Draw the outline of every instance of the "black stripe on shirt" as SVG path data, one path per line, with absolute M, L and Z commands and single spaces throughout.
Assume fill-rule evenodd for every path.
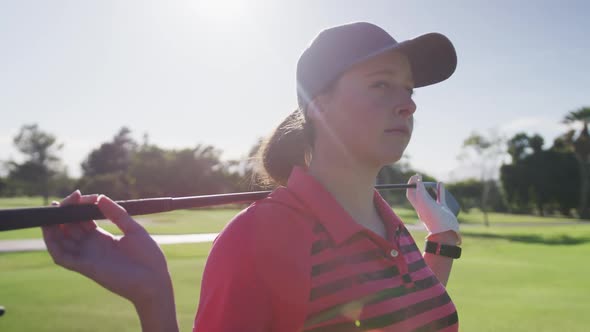
M 398 267 L 394 265 L 379 271 L 369 272 L 359 274 L 336 280 L 326 284 L 312 288 L 310 292 L 310 300 L 313 301 L 321 297 L 335 293 L 341 290 L 352 286 L 356 283 L 361 284 L 368 281 L 372 281 L 395 277 L 399 275 Z M 420 259 L 408 265 L 408 269 L 409 273 L 415 272 L 425 267 L 427 263 L 422 259 Z
M 451 314 L 447 316 L 431 322 L 420 327 L 411 332 L 425 332 L 438 331 L 458 323 L 458 315 L 456 311 Z
M 315 277 L 323 273 L 329 272 L 345 264 L 353 264 L 364 263 L 373 260 L 381 259 L 387 257 L 381 249 L 373 249 L 365 252 L 352 255 L 348 257 L 340 257 L 312 266 L 311 273 L 312 277 Z M 411 272 L 416 271 L 425 266 L 424 260 L 420 260 L 413 262 L 414 268 L 409 267 Z M 414 245 L 407 245 L 400 248 L 401 251 L 406 254 L 418 248 Z M 410 247 L 416 248 L 412 250 Z M 320 245 L 318 242 L 318 249 Z M 314 250 L 312 246 L 312 251 Z
M 313 228 L 313 233 L 316 234 L 322 233 L 327 231 L 326 230 L 325 227 L 320 223 L 316 223 Z
M 311 254 L 314 255 L 328 248 L 337 248 L 330 239 L 326 238 L 327 239 L 319 239 L 313 242 L 312 245 Z M 352 244 L 358 241 L 364 239 L 368 239 L 363 233 L 356 233 L 337 247 L 344 247 Z
M 411 237 L 411 234 L 405 226 L 404 227 L 400 227 L 399 235 L 402 236 L 407 236 Z
M 353 322 L 346 322 L 327 325 L 305 331 L 307 332 L 340 332 L 366 330 L 376 329 L 381 328 L 402 322 L 402 321 L 450 303 L 451 299 L 446 292 L 439 296 L 411 305 L 403 309 L 366 319 L 360 320 L 358 326 Z
M 359 253 L 346 257 L 338 257 L 334 259 L 318 264 L 314 265 L 311 270 L 312 277 L 314 277 L 324 273 L 332 271 L 341 266 L 347 264 L 355 264 L 362 263 L 373 260 L 380 259 L 384 258 L 383 250 L 379 249 L 374 249 Z
M 425 267 L 426 267 L 426 265 L 425 260 L 421 258 L 416 261 L 412 262 L 413 263 L 408 264 L 408 270 L 411 274 L 411 272 L 415 272 Z
M 357 283 L 360 284 L 370 281 L 380 280 L 397 276 L 399 273 L 397 266 L 391 266 L 382 270 L 358 274 L 337 280 L 324 285 L 312 288 L 310 292 L 310 300 L 313 301 L 321 297 L 335 293 L 343 289 L 351 287 Z
M 411 243 L 413 244 L 409 244 L 400 246 L 400 251 L 405 254 L 410 253 L 414 251 L 416 251 L 420 252 L 420 250 L 415 243 Z
M 313 255 L 317 254 L 325 249 L 329 248 L 333 248 L 332 242 L 328 239 L 321 239 L 313 242 L 311 250 L 311 255 Z
M 335 305 L 327 309 L 322 310 L 307 317 L 305 325 L 309 326 L 321 323 L 329 320 L 341 315 L 346 311 L 354 311 L 362 308 L 367 305 L 371 305 L 375 304 L 408 294 L 410 291 L 423 290 L 439 284 L 438 278 L 431 276 L 414 282 L 416 289 L 412 290 L 407 289 L 405 285 L 391 288 L 387 288 L 368 295 Z

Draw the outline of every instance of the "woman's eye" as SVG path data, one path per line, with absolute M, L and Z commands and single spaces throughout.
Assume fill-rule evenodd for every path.
M 378 81 L 371 84 L 372 89 L 373 88 L 382 89 L 393 89 L 395 86 L 395 89 L 404 89 L 408 92 L 410 96 L 414 96 L 414 91 L 413 87 L 404 87 L 400 85 L 395 85 L 387 81 Z
M 391 85 L 388 82 L 384 81 L 379 81 L 372 84 L 371 87 L 376 88 L 390 88 Z

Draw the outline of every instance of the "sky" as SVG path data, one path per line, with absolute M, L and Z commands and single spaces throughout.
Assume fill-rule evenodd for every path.
M 590 20 L 590 1 L 379 1 L 309 0 L 287 1 L 254 0 L 82 1 L 16 1 L 0 0 L 0 160 L 23 158 L 13 147 L 12 139 L 23 125 L 35 123 L 65 144 L 60 154 L 71 176 L 80 176 L 80 164 L 90 151 L 112 138 L 123 125 L 129 127 L 138 142 L 147 132 L 150 142 L 166 148 L 185 148 L 207 143 L 223 150 L 223 159 L 243 158 L 259 137 L 265 136 L 296 107 L 295 72 L 297 60 L 305 48 L 322 29 L 355 21 L 366 21 L 379 25 L 400 42 L 430 32 L 442 32 L 454 43 L 458 56 L 458 66 L 453 76 L 444 83 L 415 90 L 417 107 L 413 137 L 405 153 L 413 167 L 445 181 L 456 181 L 479 173 L 459 159 L 463 140 L 473 132 L 487 133 L 492 130 L 509 137 L 520 131 L 542 134 L 546 147 L 568 128 L 561 121 L 568 112 L 590 104 Z

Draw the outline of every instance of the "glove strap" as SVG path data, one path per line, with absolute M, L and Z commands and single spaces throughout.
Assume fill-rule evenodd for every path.
M 461 253 L 462 251 L 461 247 L 450 245 L 441 244 L 436 242 L 426 241 L 425 252 L 433 254 L 452 258 L 457 259 L 461 257 Z

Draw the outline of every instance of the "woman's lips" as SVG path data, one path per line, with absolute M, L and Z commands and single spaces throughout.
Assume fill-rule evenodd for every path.
M 406 128 L 390 128 L 385 130 L 385 133 L 398 134 L 402 134 L 409 135 L 409 130 Z

